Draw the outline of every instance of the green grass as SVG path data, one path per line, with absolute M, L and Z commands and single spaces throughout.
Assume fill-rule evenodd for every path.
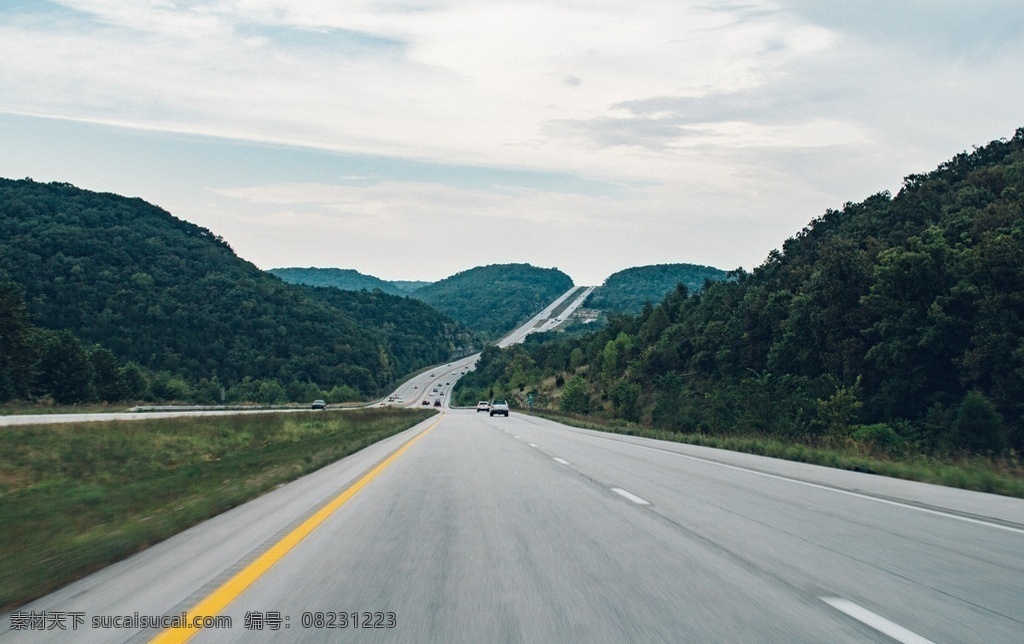
M 848 449 L 822 448 L 765 437 L 727 436 L 711 436 L 703 434 L 684 434 L 617 422 L 545 410 L 521 411 L 566 424 L 588 429 L 704 446 L 880 475 L 1008 496 L 1024 498 L 1024 465 L 1018 456 L 991 458 L 977 456 L 946 459 L 917 454 L 901 458 L 880 456 L 852 447 Z
M 319 412 L 141 420 L 0 428 L 0 595 L 0 612 L 9 610 L 287 482 L 406 429 L 435 413 L 431 410 L 369 409 L 341 413 Z
M 33 414 L 31 415 L 52 414 L 119 412 L 124 411 L 132 405 L 124 404 L 118 404 L 102 403 L 71 405 L 43 404 L 33 404 L 18 402 L 9 402 L 0 405 L 0 416 Z

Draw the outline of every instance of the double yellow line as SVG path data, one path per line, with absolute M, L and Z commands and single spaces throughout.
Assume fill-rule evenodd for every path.
M 199 628 L 190 626 L 195 616 L 215 617 L 304 539 L 394 462 L 415 443 L 438 425 L 443 418 L 443 414 L 435 422 L 405 443 L 361 478 L 346 489 L 230 579 L 189 610 L 186 615 L 186 626 L 164 630 L 152 640 L 151 644 L 185 643 L 199 632 Z

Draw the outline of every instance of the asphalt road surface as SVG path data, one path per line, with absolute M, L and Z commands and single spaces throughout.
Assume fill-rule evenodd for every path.
M 0 641 L 148 641 L 162 634 L 173 639 L 189 634 L 153 628 L 92 628 L 93 619 L 113 616 L 199 614 L 231 617 L 231 627 L 198 630 L 193 642 L 297 641 L 430 642 L 1022 642 L 1024 634 L 1024 501 L 702 448 L 579 430 L 513 412 L 509 419 L 455 409 L 224 514 L 22 608 L 22 614 L 80 613 L 84 624 L 72 631 L 11 631 L 12 615 L 2 616 Z M 342 618 L 357 611 L 360 628 Z

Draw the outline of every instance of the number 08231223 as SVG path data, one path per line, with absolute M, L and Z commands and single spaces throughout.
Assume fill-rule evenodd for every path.
M 397 627 L 397 618 L 395 612 L 373 612 L 367 611 L 361 612 L 329 611 L 319 612 L 302 612 L 301 623 L 303 628 L 332 629 L 376 629 L 381 628 L 390 629 Z

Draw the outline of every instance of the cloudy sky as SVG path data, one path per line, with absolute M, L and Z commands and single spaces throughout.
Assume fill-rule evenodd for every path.
M 351 268 L 384 278 L 436 280 L 477 265 L 518 262 L 563 269 L 579 284 L 598 284 L 617 269 L 676 261 L 750 270 L 817 215 L 883 190 L 898 191 L 905 175 L 928 171 L 957 153 L 1012 134 L 1024 124 L 1024 3 L 1019 0 L 645 0 L 559 0 L 528 2 L 513 0 L 1 0 L 0 5 L 0 177 L 70 182 L 83 188 L 140 197 L 224 237 L 239 255 L 260 267 L 311 266 Z

